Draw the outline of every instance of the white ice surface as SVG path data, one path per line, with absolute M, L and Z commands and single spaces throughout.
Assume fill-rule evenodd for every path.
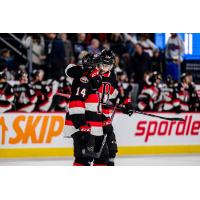
M 169 155 L 141 156 L 120 157 L 117 157 L 115 161 L 117 166 L 169 166 L 200 166 L 200 154 L 188 154 L 186 155 Z M 32 158 L 20 159 L 0 159 L 0 166 L 71 166 L 73 161 L 73 158 L 65 157 L 60 157 L 58 158 L 36 158 L 30 159 Z

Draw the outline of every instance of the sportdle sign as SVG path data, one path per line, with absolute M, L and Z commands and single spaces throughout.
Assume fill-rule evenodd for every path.
M 185 121 L 169 121 L 155 118 L 136 114 L 129 117 L 125 115 L 121 114 L 117 114 L 115 117 L 114 124 L 115 130 L 119 144 L 123 146 L 129 145 L 138 146 L 161 145 L 189 145 L 191 144 L 200 145 L 200 113 L 188 113 L 186 114 L 182 114 L 178 115 L 180 117 L 185 119 Z M 158 113 L 154 113 L 154 114 L 163 116 L 168 117 L 177 117 L 177 115 L 177 114 Z
M 186 116 L 185 117 L 185 121 L 168 121 L 164 120 L 160 121 L 150 120 L 149 122 L 143 120 L 138 122 L 137 125 L 137 130 L 135 134 L 135 136 L 143 136 L 145 137 L 144 141 L 147 142 L 151 139 L 149 138 L 152 137 L 156 135 L 159 136 L 169 136 L 173 135 L 180 136 L 187 136 L 189 135 L 194 136 L 198 136 L 200 133 L 200 121 L 193 121 L 193 119 L 192 115 L 188 115 Z
M 170 113 L 152 113 L 154 114 L 169 117 L 180 117 L 185 119 L 185 121 L 169 121 L 146 116 L 138 114 L 134 114 L 130 117 L 121 113 L 116 113 L 113 123 L 119 149 L 118 155 L 150 154 L 165 153 L 200 153 L 200 113 L 187 113 L 178 115 Z M 22 113 L 8 113 L 0 115 L 0 158 L 7 157 L 54 156 L 73 156 L 73 143 L 72 139 L 64 139 L 63 135 L 63 131 L 65 119 L 65 113 L 32 113 L 28 114 Z

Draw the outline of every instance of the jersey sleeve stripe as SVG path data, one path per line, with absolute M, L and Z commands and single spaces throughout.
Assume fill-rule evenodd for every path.
M 82 101 L 73 101 L 69 102 L 69 108 L 73 108 L 80 107 L 85 108 L 85 103 Z

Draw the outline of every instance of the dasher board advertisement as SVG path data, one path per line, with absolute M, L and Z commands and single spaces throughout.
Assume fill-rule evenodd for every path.
M 146 116 L 139 114 L 134 114 L 130 117 L 121 113 L 116 113 L 113 123 L 118 145 L 118 155 L 156 154 L 167 153 L 200 153 L 200 113 L 184 113 L 178 115 L 173 113 L 154 113 L 154 114 L 167 117 L 180 117 L 186 119 L 183 121 L 169 121 Z M 0 137 L 0 158 L 11 157 L 33 157 L 56 156 L 73 156 L 73 143 L 72 138 L 64 138 L 63 132 L 65 121 L 65 113 L 32 113 L 28 114 L 22 113 L 5 113 L 0 116 L 0 128 L 1 132 Z

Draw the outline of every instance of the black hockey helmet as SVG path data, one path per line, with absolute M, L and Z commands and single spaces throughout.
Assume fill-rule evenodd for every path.
M 155 80 L 159 80 L 157 79 L 162 80 L 162 78 L 161 74 L 156 71 L 154 71 L 149 77 L 149 81 L 153 84 L 157 81 Z
M 16 79 L 19 80 L 21 80 L 24 76 L 28 76 L 27 72 L 23 70 L 18 70 L 16 75 Z
M 154 71 L 152 75 L 156 78 L 154 79 L 158 79 L 162 80 L 162 77 L 160 73 L 156 71 Z
M 105 49 L 103 50 L 102 51 L 100 55 L 101 63 L 110 65 L 114 64 L 115 60 L 115 56 L 114 52 L 110 50 Z
M 83 56 L 82 60 L 82 64 L 85 69 L 91 69 L 95 67 L 94 56 L 93 54 L 89 53 L 87 54 L 84 56 Z

